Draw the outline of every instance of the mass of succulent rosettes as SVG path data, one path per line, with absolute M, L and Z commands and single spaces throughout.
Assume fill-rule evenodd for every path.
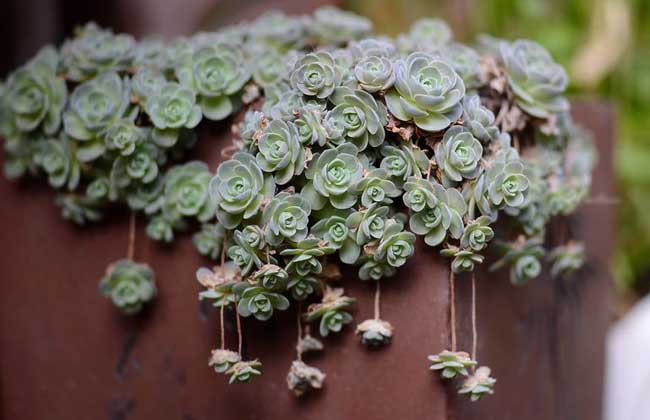
M 475 46 L 457 44 L 444 21 L 424 18 L 394 39 L 374 34 L 367 18 L 325 6 L 309 16 L 290 16 L 273 11 L 254 21 L 172 40 L 150 39 L 139 40 L 87 23 L 59 49 L 48 46 L 6 79 L 0 89 L 0 133 L 5 140 L 6 176 L 41 175 L 60 193 L 56 201 L 65 218 L 79 224 L 97 221 L 117 203 L 147 218 L 146 234 L 155 241 L 173 242 L 180 232 L 195 230 L 193 241 L 200 253 L 215 261 L 214 269 L 200 268 L 196 275 L 204 289 L 199 295 L 227 314 L 266 321 L 293 305 L 302 309 L 300 324 L 312 324 L 321 337 L 337 334 L 353 321 L 355 298 L 346 296 L 339 282 L 341 265 L 353 266 L 362 282 L 390 281 L 417 251 L 447 257 L 454 274 L 475 271 L 486 259 L 489 248 L 498 251 L 490 269 L 509 268 L 512 283 L 520 285 L 540 274 L 545 253 L 553 275 L 568 275 L 584 263 L 584 247 L 576 242 L 563 243 L 546 255 L 545 226 L 553 217 L 571 214 L 588 193 L 595 156 L 589 135 L 572 123 L 566 98 L 567 75 L 542 46 L 530 41 L 505 41 L 483 36 Z M 125 313 L 135 313 L 156 294 L 151 268 L 127 259 L 111 265 L 99 288 Z M 494 378 L 465 353 L 444 351 L 429 358 L 444 378 L 468 376 L 460 391 L 475 400 L 493 391 Z M 217 168 L 185 156 L 197 141 L 197 127 L 226 119 L 233 123 L 233 152 Z M 299 338 L 298 359 L 291 367 L 287 384 L 297 395 L 322 387 L 325 374 L 301 361 L 303 352 L 323 347 L 309 332 Z M 247 382 L 263 372 L 259 360 L 243 360 L 241 353 L 222 347 L 209 359 L 216 372 L 229 375 L 231 382 Z M 395 328 L 377 316 L 359 323 L 356 330 L 364 346 L 379 347 L 391 342 Z M 496 221 L 505 228 L 496 233 Z

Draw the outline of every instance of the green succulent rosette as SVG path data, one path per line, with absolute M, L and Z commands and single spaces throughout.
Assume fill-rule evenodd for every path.
M 145 68 L 163 70 L 167 70 L 171 61 L 166 43 L 161 39 L 154 37 L 149 37 L 144 39 L 139 40 L 135 49 L 133 60 L 133 66 L 139 70 Z
M 165 182 L 163 212 L 172 220 L 176 220 L 185 217 L 196 217 L 199 221 L 205 222 L 213 217 L 216 207 L 216 203 L 209 193 L 209 185 L 212 175 L 205 163 L 198 161 L 193 161 L 185 164 L 177 166 L 168 171 L 165 176 Z
M 81 170 L 80 163 L 74 151 L 74 145 L 67 136 L 63 135 L 58 139 L 53 139 L 45 140 L 40 146 L 38 151 L 34 157 L 35 161 L 43 170 L 47 175 L 49 184 L 55 188 L 61 188 L 65 187 L 71 191 L 76 189 L 79 184 L 81 177 Z
M 500 136 L 499 130 L 495 125 L 495 116 L 490 110 L 482 105 L 479 95 L 475 94 L 469 94 L 464 97 L 462 102 L 463 108 L 463 124 L 471 133 L 477 139 L 485 143 L 498 140 Z
M 103 215 L 102 210 L 102 203 L 97 200 L 87 196 L 71 193 L 67 194 L 58 194 L 54 203 L 61 208 L 61 216 L 66 220 L 68 220 L 81 226 L 86 224 L 88 222 L 95 222 L 102 219 Z
M 309 181 L 300 192 L 309 202 L 313 210 L 320 210 L 329 202 L 335 209 L 348 209 L 357 202 L 357 196 L 352 188 L 361 180 L 363 173 L 363 167 L 357 156 L 359 150 L 352 144 L 346 143 L 334 149 L 329 149 L 314 156 L 305 173 Z
M 225 373 L 233 366 L 242 360 L 238 353 L 230 350 L 224 349 L 216 349 L 211 351 L 211 356 L 208 363 L 209 366 L 213 367 L 216 373 Z
M 437 166 L 442 175 L 442 179 L 443 185 L 449 187 L 457 184 L 465 179 L 475 179 L 482 171 L 481 161 L 483 153 L 483 148 L 480 142 L 466 128 L 459 126 L 453 126 L 446 131 L 441 142 L 435 144 L 434 153 Z
M 461 238 L 464 228 L 463 217 L 467 211 L 467 206 L 461 194 L 454 188 L 446 189 L 441 185 L 436 182 L 432 183 L 435 199 L 432 206 L 428 204 L 420 211 L 412 214 L 409 220 L 409 227 L 411 231 L 418 235 L 424 235 L 424 240 L 427 245 L 434 247 L 439 245 L 447 239 L 448 235 L 455 239 Z
M 451 268 L 454 273 L 469 272 L 474 271 L 476 264 L 481 264 L 484 260 L 484 256 L 481 255 L 470 249 L 465 249 L 450 245 L 448 247 L 441 250 L 440 255 L 447 257 L 453 257 Z
M 372 29 L 372 24 L 370 20 L 364 17 L 330 6 L 323 6 L 315 11 L 311 20 L 307 26 L 308 32 L 320 42 L 326 44 L 342 44 L 352 40 L 360 39 L 368 35 Z
M 318 290 L 320 283 L 318 279 L 312 276 L 308 276 L 304 277 L 293 275 L 287 285 L 287 289 L 291 294 L 292 298 L 298 301 L 302 301 L 313 294 Z
M 405 206 L 414 212 L 420 212 L 427 207 L 434 208 L 437 202 L 436 193 L 434 187 L 434 183 L 424 179 L 416 177 L 409 177 L 407 181 L 404 185 L 404 192 L 403 199 Z
M 205 223 L 201 225 L 201 230 L 193 235 L 193 242 L 198 252 L 202 255 L 207 256 L 214 260 L 218 260 L 222 252 L 224 239 L 226 238 L 226 230 L 221 224 L 217 223 L 213 224 L 209 223 Z
M 397 146 L 383 145 L 380 150 L 383 157 L 380 163 L 380 168 L 386 171 L 399 188 L 410 176 L 421 177 L 422 173 L 426 171 L 429 165 L 429 160 L 421 149 L 415 146 L 402 145 L 398 147 Z
M 526 112 L 534 117 L 541 118 L 547 118 L 552 115 L 569 111 L 569 102 L 563 95 L 568 83 L 568 77 L 563 67 L 555 62 L 549 52 L 543 47 L 535 42 L 527 40 L 518 40 L 512 43 L 501 42 L 500 47 L 500 54 L 505 68 L 509 86 L 513 92 L 517 105 Z
M 156 241 L 167 243 L 171 243 L 174 240 L 173 223 L 168 220 L 168 219 L 161 215 L 152 217 L 146 227 L 146 233 L 148 237 Z
M 365 257 L 361 259 L 362 263 L 358 272 L 360 280 L 366 281 L 371 279 L 377 281 L 383 278 L 393 277 L 397 273 L 397 269 L 389 264 L 385 261 L 379 261 L 371 257 Z
M 157 178 L 160 172 L 160 166 L 165 162 L 165 157 L 156 146 L 150 143 L 140 143 L 131 154 L 124 156 L 118 156 L 113 163 L 110 174 L 111 184 L 117 188 L 124 188 L 128 187 L 134 183 L 141 184 L 146 184 L 154 182 Z
M 285 291 L 289 278 L 288 273 L 282 268 L 274 264 L 265 264 L 253 274 L 252 279 L 258 285 L 269 291 Z
M 42 131 L 45 135 L 53 135 L 58 131 L 61 124 L 61 114 L 67 99 L 67 91 L 65 83 L 57 74 L 59 61 L 58 53 L 51 45 L 41 49 L 36 56 L 25 65 L 10 74 L 6 82 L 4 95 L 8 122 L 20 132 L 32 132 L 38 130 Z
M 263 222 L 266 226 L 265 231 L 265 238 L 268 243 L 276 246 L 280 244 L 284 241 L 299 242 L 306 238 L 308 231 L 308 225 L 311 209 L 308 201 L 299 195 L 286 192 L 281 192 L 273 198 L 265 208 L 263 214 Z
M 263 264 L 260 250 L 252 246 L 247 240 L 247 236 L 241 231 L 236 230 L 234 233 L 234 245 L 230 245 L 227 250 L 227 254 L 230 260 L 232 260 L 240 269 L 244 277 L 251 273 L 254 267 L 257 268 L 261 267 Z M 269 259 L 269 262 L 274 261 Z
M 473 402 L 477 401 L 486 395 L 493 394 L 493 387 L 497 379 L 491 378 L 491 369 L 485 366 L 481 366 L 469 377 L 464 382 L 459 392 L 459 394 L 469 395 L 471 401 Z
M 147 140 L 147 134 L 146 130 L 135 125 L 133 121 L 124 118 L 123 120 L 115 121 L 107 131 L 104 139 L 107 150 L 114 150 L 122 156 L 128 156 L 134 153 L 137 146 Z
M 288 123 L 282 120 L 273 120 L 266 127 L 260 135 L 256 157 L 259 166 L 264 172 L 273 173 L 275 181 L 278 185 L 283 185 L 290 181 L 294 176 L 300 175 L 303 171 L 305 164 L 305 155 L 296 126 L 292 123 Z
M 494 236 L 494 232 L 490 226 L 490 218 L 486 216 L 481 216 L 467 225 L 460 239 L 460 244 L 462 248 L 468 248 L 475 252 L 479 252 L 483 250 L 488 246 L 488 242 L 492 240 Z
M 237 266 L 231 262 L 227 262 L 222 266 L 217 267 L 213 270 L 203 267 L 199 268 L 196 273 L 197 282 L 206 289 L 199 293 L 199 300 L 207 299 L 212 300 L 215 307 L 224 307 L 237 302 L 237 295 L 233 289 L 234 285 L 241 282 L 241 272 Z
M 482 84 L 481 77 L 481 70 L 480 55 L 472 48 L 459 43 L 449 43 L 441 51 L 442 58 L 445 58 L 462 79 L 467 90 L 479 88 Z
M 343 289 L 332 289 L 328 287 L 325 292 L 321 303 L 310 305 L 304 317 L 307 322 L 311 322 L 319 320 L 319 332 L 322 337 L 328 336 L 330 332 L 338 333 L 342 330 L 343 326 L 350 323 L 353 318 L 349 313 L 343 310 L 350 307 L 355 301 L 354 299 L 343 295 Z
M 306 95 L 322 99 L 329 97 L 340 83 L 341 77 L 338 67 L 337 67 L 331 54 L 325 51 L 319 51 L 321 52 L 309 53 L 301 57 L 296 63 L 290 77 L 291 86 Z
M 201 108 L 196 102 L 196 93 L 192 89 L 175 82 L 167 82 L 158 92 L 147 99 L 145 109 L 153 124 L 152 138 L 156 144 L 162 147 L 167 148 L 174 146 L 178 141 L 182 129 L 193 129 L 198 125 L 202 118 L 202 113 Z
M 355 333 L 360 336 L 362 344 L 367 347 L 376 348 L 384 346 L 391 342 L 394 328 L 389 322 L 379 319 L 368 319 L 358 324 Z
M 388 91 L 385 96 L 388 109 L 397 119 L 404 121 L 412 121 L 422 130 L 434 132 L 444 130 L 457 120 L 462 114 L 461 100 L 465 94 L 465 87 L 462 79 L 449 64 L 430 55 L 423 53 L 412 53 L 405 59 L 399 59 L 394 62 L 395 80 L 394 88 Z
M 327 241 L 328 246 L 338 251 L 340 260 L 347 264 L 354 264 L 360 256 L 360 247 L 355 241 L 351 230 L 348 225 L 346 218 L 336 215 L 331 216 L 320 220 L 311 228 L 310 233 L 318 238 Z
M 465 352 L 460 352 L 445 350 L 438 354 L 428 356 L 428 358 L 432 363 L 430 369 L 434 371 L 439 371 L 442 378 L 445 379 L 450 379 L 455 377 L 458 375 L 469 376 L 468 368 L 472 368 L 476 366 L 477 362 L 471 359 L 469 354 Z
M 287 376 L 287 387 L 299 398 L 311 389 L 315 389 L 317 390 L 322 388 L 326 375 L 316 368 L 305 364 L 305 363 L 299 360 L 297 360 L 292 362 L 291 368 Z
M 369 207 L 374 204 L 393 204 L 393 198 L 399 197 L 401 193 L 400 189 L 391 181 L 388 172 L 384 169 L 378 168 L 374 168 L 364 172 L 363 178 L 359 181 L 355 187 L 355 192 L 361 195 L 361 205 L 365 207 Z
M 262 204 L 263 200 L 271 198 L 275 191 L 275 184 L 272 176 L 264 176 L 253 155 L 243 152 L 238 152 L 231 159 L 220 164 L 215 175 L 210 182 L 210 195 L 217 205 L 216 216 L 220 223 L 227 229 L 234 229 L 244 220 L 250 219 L 257 214 Z
M 383 236 L 378 245 L 374 255 L 375 260 L 381 261 L 384 260 L 391 266 L 396 268 L 405 264 L 407 259 L 411 257 L 415 251 L 415 235 L 411 232 L 403 230 L 403 224 L 390 220 L 386 227 Z
M 156 69 L 148 67 L 142 67 L 137 70 L 131 79 L 131 98 L 132 102 L 137 102 L 145 110 L 148 98 L 153 97 L 166 85 L 167 81 L 163 73 Z
M 511 243 L 502 242 L 498 242 L 498 246 L 501 250 L 502 256 L 490 266 L 489 270 L 494 271 L 498 270 L 506 266 L 510 266 L 510 280 L 513 285 L 523 285 L 531 279 L 540 275 L 542 269 L 540 259 L 546 253 L 541 244 L 541 238 L 537 237 L 526 239 L 521 235 L 517 240 Z
M 362 209 L 351 214 L 347 218 L 346 223 L 350 231 L 350 234 L 357 246 L 363 246 L 369 242 L 381 239 L 384 235 L 386 226 L 388 225 L 389 207 L 374 204 L 366 209 Z
M 318 105 L 308 105 L 299 110 L 299 116 L 294 122 L 297 130 L 300 143 L 304 145 L 315 145 L 324 146 L 328 139 L 328 134 L 323 124 L 323 119 L 324 113 L 322 107 Z
M 547 258 L 551 263 L 550 273 L 552 277 L 566 276 L 580 269 L 585 263 L 586 256 L 584 243 L 572 241 L 567 243 L 567 244 L 555 247 L 548 254 Z
M 349 142 L 357 146 L 358 150 L 363 151 L 369 145 L 373 147 L 379 147 L 384 141 L 385 135 L 384 126 L 387 121 L 387 111 L 385 107 L 382 103 L 378 102 L 368 93 L 361 90 L 354 91 L 346 87 L 339 87 L 334 90 L 332 96 L 328 99 L 336 106 L 329 112 L 328 117 L 334 119 L 339 122 L 343 129 L 342 136 Z
M 437 51 L 448 44 L 452 38 L 452 33 L 448 24 L 441 19 L 429 18 L 424 18 L 416 21 L 411 27 L 408 33 L 401 35 L 397 38 L 397 44 L 401 51 L 410 52 L 417 50 L 432 51 Z
M 242 49 L 238 46 L 227 43 L 220 43 L 215 45 L 198 48 L 187 61 L 184 61 L 174 69 L 181 84 L 192 88 L 197 94 L 197 102 L 205 118 L 216 121 L 223 120 L 235 111 L 238 101 L 236 95 L 250 78 L 252 74 L 252 68 L 245 58 Z
M 79 160 L 86 162 L 93 161 L 102 155 L 106 148 L 103 137 L 116 121 L 126 118 L 132 120 L 135 116 L 134 112 L 127 113 L 130 104 L 128 83 L 122 80 L 116 72 L 108 72 L 77 86 L 72 93 L 68 106 L 63 114 L 64 129 L 67 135 L 78 142 L 76 154 Z
M 271 318 L 275 310 L 283 311 L 289 307 L 289 302 L 287 298 L 280 293 L 272 292 L 261 286 L 252 286 L 246 283 L 239 283 L 232 287 L 234 291 L 238 296 L 238 300 L 237 309 L 240 315 L 244 317 L 253 316 L 258 320 L 265 321 Z
M 154 273 L 148 265 L 136 263 L 128 259 L 124 259 L 111 264 L 108 268 L 106 274 L 102 279 L 99 285 L 99 289 L 103 294 L 111 299 L 114 305 L 126 314 L 134 314 L 140 311 L 145 303 L 149 302 L 156 295 L 156 289 L 154 279 Z
M 299 19 L 294 19 L 279 11 L 271 11 L 263 14 L 254 21 L 250 29 L 250 38 L 253 43 L 263 44 L 266 50 L 284 52 L 302 47 L 305 41 L 305 32 L 306 28 L 303 21 Z
M 395 76 L 391 59 L 384 56 L 369 56 L 364 58 L 355 65 L 354 72 L 355 77 L 359 84 L 360 88 L 369 93 L 374 93 L 382 91 L 386 91 L 392 87 L 395 81 Z
M 331 247 L 327 243 L 312 237 L 308 238 L 296 244 L 295 248 L 288 248 L 281 251 L 280 255 L 290 258 L 286 266 L 287 272 L 303 277 L 313 274 L 320 274 L 323 269 L 320 257 L 332 253 L 336 250 Z
M 124 34 L 115 35 L 112 31 L 100 28 L 93 21 L 77 30 L 75 38 L 66 41 L 61 50 L 61 54 L 66 78 L 76 82 L 88 80 L 106 71 L 125 71 L 131 66 L 135 51 L 135 41 L 132 36 Z
M 260 369 L 262 365 L 260 361 L 254 360 L 252 361 L 241 361 L 237 362 L 228 369 L 225 373 L 226 375 L 230 375 L 229 384 L 237 382 L 242 383 L 247 383 L 251 381 L 255 376 L 261 376 L 261 371 Z

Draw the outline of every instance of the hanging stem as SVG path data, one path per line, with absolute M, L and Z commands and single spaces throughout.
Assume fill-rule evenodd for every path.
M 454 270 L 450 270 L 449 280 L 450 296 L 450 317 L 451 347 L 451 351 L 456 352 L 456 319 L 455 296 L 455 275 L 453 271 Z
M 238 312 L 236 305 L 235 307 L 236 319 L 238 338 L 238 352 L 241 359 L 242 351 L 242 332 L 240 316 Z
M 381 293 L 380 282 L 378 279 L 376 282 L 376 287 L 374 303 L 374 319 L 376 320 L 380 319 L 380 305 Z
M 128 243 L 127 248 L 127 259 L 134 261 L 135 245 L 135 239 L 136 221 L 136 217 L 135 212 L 132 211 L 130 214 L 129 221 Z
M 476 360 L 477 354 L 478 335 L 477 332 L 476 309 L 476 288 L 475 275 L 472 271 L 471 282 L 472 297 L 471 300 L 471 309 L 472 331 L 472 360 Z
M 297 342 L 296 347 L 297 359 L 302 362 L 302 346 L 301 346 L 303 334 L 302 331 L 302 322 L 301 318 L 302 308 L 302 302 L 298 302 L 297 317 Z
M 225 338 L 224 317 L 224 306 L 226 305 L 221 305 L 220 310 L 220 328 L 221 346 L 221 350 L 225 349 Z
M 225 273 L 225 258 L 226 248 L 227 238 L 225 235 L 222 244 L 220 260 L 221 264 L 221 270 L 222 274 Z

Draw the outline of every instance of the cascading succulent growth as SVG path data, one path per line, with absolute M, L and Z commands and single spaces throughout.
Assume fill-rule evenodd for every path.
M 291 17 L 275 11 L 251 22 L 169 41 L 140 40 L 87 23 L 59 49 L 49 45 L 7 78 L 0 88 L 0 133 L 5 140 L 6 176 L 43 175 L 59 195 L 56 201 L 66 218 L 80 224 L 99 220 L 110 204 L 118 203 L 146 216 L 148 237 L 171 243 L 178 233 L 200 225 L 193 241 L 201 254 L 221 263 L 213 270 L 201 267 L 196 276 L 205 289 L 200 296 L 220 308 L 262 321 L 298 302 L 308 301 L 303 322 L 316 322 L 321 336 L 337 333 L 351 322 L 354 300 L 334 285 L 340 263 L 357 267 L 360 279 L 375 282 L 394 276 L 421 245 L 438 248 L 456 274 L 477 269 L 492 242 L 498 242 L 503 257 L 492 267 L 510 266 L 512 283 L 520 284 L 540 274 L 545 226 L 553 216 L 571 214 L 588 193 L 595 156 L 589 136 L 572 122 L 564 93 L 568 76 L 543 47 L 529 40 L 511 42 L 484 37 L 472 47 L 456 43 L 448 26 L 440 20 L 424 19 L 396 39 L 374 35 L 368 19 L 327 6 L 308 16 Z M 124 260 L 113 267 L 102 282 L 102 291 L 127 313 L 135 313 L 154 295 L 153 274 L 147 267 Z M 184 152 L 195 145 L 198 126 L 240 115 L 234 131 L 236 151 L 213 172 L 202 161 L 183 161 Z M 261 363 L 223 348 L 214 352 L 210 364 L 233 381 L 246 382 L 261 374 Z M 567 274 L 583 265 L 584 248 L 573 241 L 549 253 L 553 274 Z M 469 375 L 476 364 L 463 352 L 445 352 L 430 358 L 445 377 Z M 300 361 L 293 365 L 287 384 L 298 394 L 321 386 L 325 375 Z M 357 331 L 365 345 L 380 346 L 391 342 L 394 327 L 379 318 L 361 323 Z M 488 368 L 479 368 L 460 390 L 475 399 L 493 391 Z M 492 226 L 504 218 L 517 234 L 500 237 Z M 301 342 L 318 343 L 308 335 Z

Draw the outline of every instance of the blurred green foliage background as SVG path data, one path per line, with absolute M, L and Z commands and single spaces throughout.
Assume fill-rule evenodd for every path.
M 458 40 L 471 42 L 477 34 L 485 32 L 498 37 L 533 39 L 546 46 L 568 70 L 572 80 L 571 91 L 575 94 L 601 96 L 617 104 L 618 124 L 618 142 L 615 155 L 619 205 L 619 232 L 617 253 L 613 258 L 616 282 L 621 292 L 644 294 L 650 292 L 650 0 L 409 0 L 405 1 L 383 0 L 348 0 L 343 2 L 346 8 L 368 16 L 375 22 L 377 31 L 393 35 L 403 30 L 420 17 L 430 16 L 443 18 L 450 23 Z

